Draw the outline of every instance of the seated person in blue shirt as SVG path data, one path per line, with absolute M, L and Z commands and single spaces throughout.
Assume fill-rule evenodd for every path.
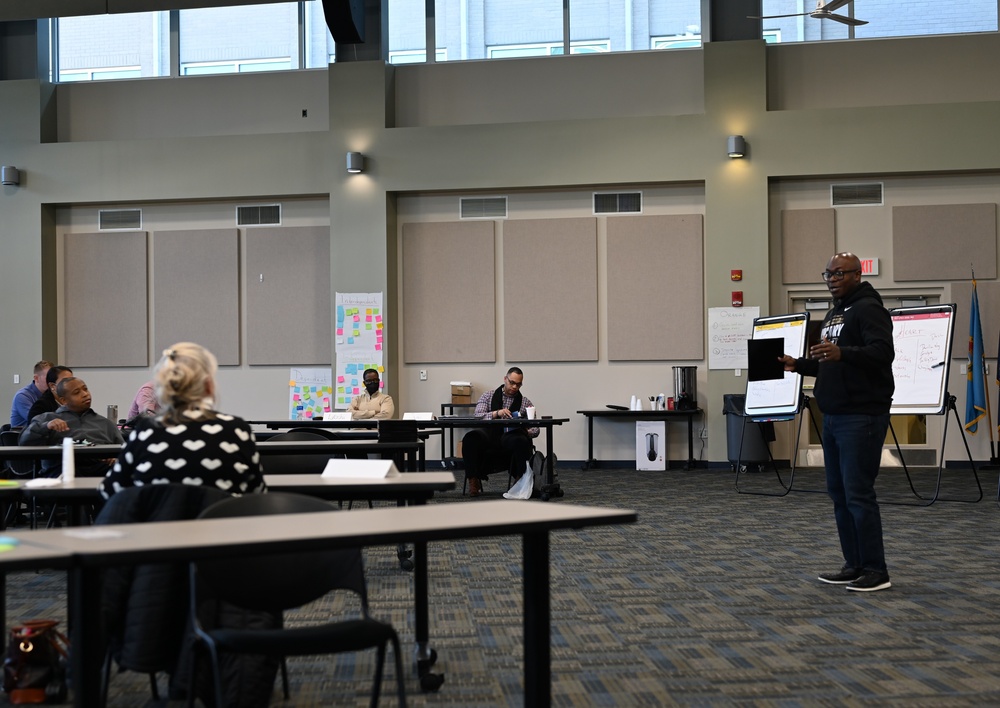
M 466 468 L 470 496 L 479 496 L 482 491 L 482 480 L 486 479 L 489 473 L 496 470 L 513 471 L 517 478 L 523 473 L 531 456 L 533 447 L 532 438 L 539 436 L 539 427 L 512 426 L 506 429 L 499 426 L 473 429 L 462 438 L 462 453 Z M 523 374 L 520 368 L 511 366 L 504 378 L 504 383 L 494 391 L 486 391 L 477 402 L 474 417 L 488 419 L 509 419 L 517 417 L 527 417 L 527 408 L 533 407 L 533 403 L 519 392 L 523 383 Z
M 44 360 L 36 363 L 33 372 L 33 379 L 25 386 L 16 393 L 12 401 L 10 419 L 11 428 L 20 428 L 26 426 L 30 420 L 28 415 L 32 405 L 42 394 L 46 389 L 46 376 L 53 363 Z
M 121 444 L 123 439 L 115 423 L 93 411 L 91 407 L 92 398 L 85 382 L 77 376 L 61 379 L 56 385 L 55 396 L 60 405 L 57 411 L 36 416 L 22 432 L 19 441 L 19 445 L 60 445 L 63 438 L 69 437 L 77 441 L 86 441 L 97 444 Z M 77 460 L 76 471 L 79 476 L 103 476 L 115 460 Z M 42 464 L 43 476 L 57 477 L 61 469 L 61 461 L 45 459 Z

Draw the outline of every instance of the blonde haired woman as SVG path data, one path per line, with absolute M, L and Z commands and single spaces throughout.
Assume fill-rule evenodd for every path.
M 214 487 L 235 496 L 264 490 L 263 474 L 253 432 L 244 420 L 214 410 L 215 378 L 218 367 L 216 357 L 196 343 L 181 342 L 165 350 L 154 370 L 154 384 L 161 411 L 156 417 L 140 419 L 128 437 L 116 462 L 102 482 L 100 492 L 106 499 L 125 487 L 165 483 L 178 483 Z

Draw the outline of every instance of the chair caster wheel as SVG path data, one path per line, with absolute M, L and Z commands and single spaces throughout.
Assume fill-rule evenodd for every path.
M 405 571 L 413 571 L 415 567 L 414 561 L 408 558 L 400 558 L 400 568 Z
M 428 673 L 420 676 L 420 680 L 421 690 L 427 692 L 434 692 L 438 691 L 445 681 L 443 674 Z

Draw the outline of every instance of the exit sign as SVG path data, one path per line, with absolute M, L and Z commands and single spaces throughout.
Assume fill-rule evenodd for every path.
M 860 258 L 862 275 L 879 275 L 879 258 Z

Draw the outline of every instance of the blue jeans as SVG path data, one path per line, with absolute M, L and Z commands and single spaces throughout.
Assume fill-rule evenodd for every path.
M 889 415 L 850 415 L 826 414 L 823 423 L 823 446 L 828 492 L 834 504 L 834 512 L 841 546 L 846 566 L 851 568 L 886 572 L 881 520 L 874 487 L 879 470 L 881 453 L 889 421 Z

